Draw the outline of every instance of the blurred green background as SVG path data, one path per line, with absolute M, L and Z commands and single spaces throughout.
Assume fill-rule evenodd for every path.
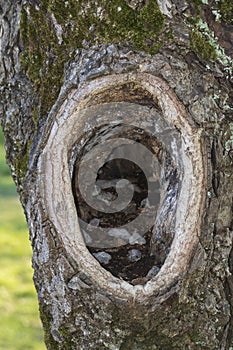
M 32 279 L 33 272 L 31 266 L 31 257 L 32 253 L 26 224 L 22 209 L 20 205 L 13 180 L 11 179 L 9 169 L 5 162 L 4 140 L 2 132 L 0 128 L 0 350 L 45 350 L 45 346 L 43 342 L 43 333 L 39 317 L 37 297 Z

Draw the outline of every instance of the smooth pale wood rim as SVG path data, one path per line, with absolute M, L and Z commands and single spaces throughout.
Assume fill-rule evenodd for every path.
M 131 73 L 129 74 L 111 75 L 95 79 L 82 85 L 80 89 L 71 91 L 57 113 L 45 146 L 38 160 L 38 179 L 37 183 L 47 215 L 52 222 L 64 244 L 66 250 L 92 282 L 96 289 L 120 299 L 135 299 L 142 301 L 151 296 L 163 293 L 172 288 L 187 270 L 190 259 L 197 244 L 201 226 L 205 200 L 206 184 L 206 172 L 204 159 L 203 144 L 200 130 L 193 125 L 192 121 L 168 85 L 159 78 L 145 73 Z M 157 101 L 165 119 L 175 128 L 180 130 L 183 141 L 182 153 L 184 169 L 180 198 L 178 202 L 176 233 L 168 256 L 159 273 L 153 279 L 143 286 L 139 285 L 134 286 L 117 278 L 100 266 L 98 262 L 89 252 L 82 238 L 72 192 L 68 164 L 68 152 L 74 143 L 76 131 L 82 129 L 83 121 L 79 120 L 80 112 L 85 106 L 90 105 L 93 97 L 102 92 L 129 82 L 133 82 L 150 92 Z

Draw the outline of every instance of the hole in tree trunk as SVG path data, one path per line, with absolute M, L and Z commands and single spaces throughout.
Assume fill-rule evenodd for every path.
M 157 139 L 157 137 L 141 128 L 118 124 L 119 125 L 105 125 L 86 133 L 77 142 L 73 149 L 72 187 L 81 229 L 86 244 L 91 254 L 98 260 L 101 265 L 115 276 L 123 279 L 133 284 L 144 284 L 158 273 L 169 252 L 173 237 L 174 214 L 179 185 L 179 180 L 176 166 L 164 143 Z M 104 143 L 104 148 L 97 147 Z
M 44 208 L 71 257 L 96 287 L 123 300 L 136 296 L 144 303 L 145 296 L 162 295 L 177 283 L 189 267 L 190 260 L 197 245 L 204 211 L 206 182 L 205 151 L 205 141 L 201 138 L 201 133 L 167 84 L 158 77 L 145 73 L 129 73 L 106 76 L 88 81 L 77 90 L 72 90 L 63 104 L 63 94 L 59 111 L 55 110 L 55 117 L 49 136 L 46 128 L 40 142 L 43 151 L 38 159 L 38 178 L 36 190 L 44 193 Z M 147 198 L 142 199 L 142 207 L 138 208 L 139 201 L 133 181 L 137 169 L 141 169 L 137 185 L 142 193 L 146 193 L 143 172 L 147 181 Z M 150 279 L 143 289 L 133 288 L 119 278 L 123 278 L 133 284 L 144 283 Z M 120 168 L 118 179 L 113 171 L 109 171 L 109 180 L 104 179 L 107 175 L 107 167 Z M 127 209 L 130 205 L 137 209 L 131 213 L 135 219 L 129 220 Z M 71 181 L 76 207 L 71 197 Z M 126 171 L 129 176 L 123 179 Z M 119 226 L 115 225 L 119 217 Z

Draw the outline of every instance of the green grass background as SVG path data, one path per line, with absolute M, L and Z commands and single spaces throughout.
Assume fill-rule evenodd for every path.
M 22 209 L 19 202 L 14 183 L 10 176 L 9 169 L 5 162 L 5 155 L 3 135 L 0 129 L 0 350 L 45 350 L 45 346 L 43 342 L 43 333 L 39 316 L 37 298 L 32 279 L 33 272 L 31 266 L 31 257 L 32 253 L 29 238 L 28 231 Z

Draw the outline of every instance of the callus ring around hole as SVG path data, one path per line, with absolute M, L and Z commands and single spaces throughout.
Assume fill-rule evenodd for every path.
M 182 106 L 164 81 L 154 76 L 145 73 L 133 74 L 134 73 L 101 77 L 84 84 L 80 89 L 72 91 L 57 112 L 49 135 L 45 132 L 41 139 L 45 146 L 38 160 L 37 170 L 40 175 L 37 182 L 37 190 L 43 192 L 43 206 L 47 216 L 53 224 L 69 255 L 96 287 L 122 299 L 134 298 L 136 293 L 139 301 L 150 295 L 165 293 L 185 272 L 198 241 L 205 199 L 205 168 L 203 158 L 203 142 L 200 131 L 195 127 Z M 79 194 L 80 182 L 78 175 L 81 162 L 89 153 L 93 154 L 95 159 L 91 161 L 99 166 L 95 168 L 96 174 L 91 178 L 95 180 L 90 193 L 98 200 L 93 204 L 100 204 L 104 207 L 85 206 L 83 193 Z M 95 151 L 96 145 L 117 143 L 121 153 L 113 155 L 111 147 L 103 148 L 103 159 Z M 99 246 L 99 232 L 104 229 L 105 239 L 104 245 Z M 111 255 L 103 261 L 97 260 L 100 252 Z M 110 247 L 105 238 L 118 243 Z M 119 203 L 119 207 L 108 210 L 115 203 Z M 149 220 L 141 220 L 144 215 L 148 213 Z M 143 288 L 138 284 L 138 279 L 143 279 Z M 153 184 L 155 191 L 151 197 L 150 189 Z M 119 194 L 123 198 L 121 203 L 117 202 Z M 143 223 L 150 222 L 149 218 L 153 221 L 151 226 Z M 143 268 L 139 267 L 140 261 L 144 261 Z M 116 259 L 120 268 L 116 269 Z M 72 191 L 69 183 L 72 179 Z M 123 255 L 118 255 L 121 248 Z M 122 203 L 127 205 L 122 208 Z

